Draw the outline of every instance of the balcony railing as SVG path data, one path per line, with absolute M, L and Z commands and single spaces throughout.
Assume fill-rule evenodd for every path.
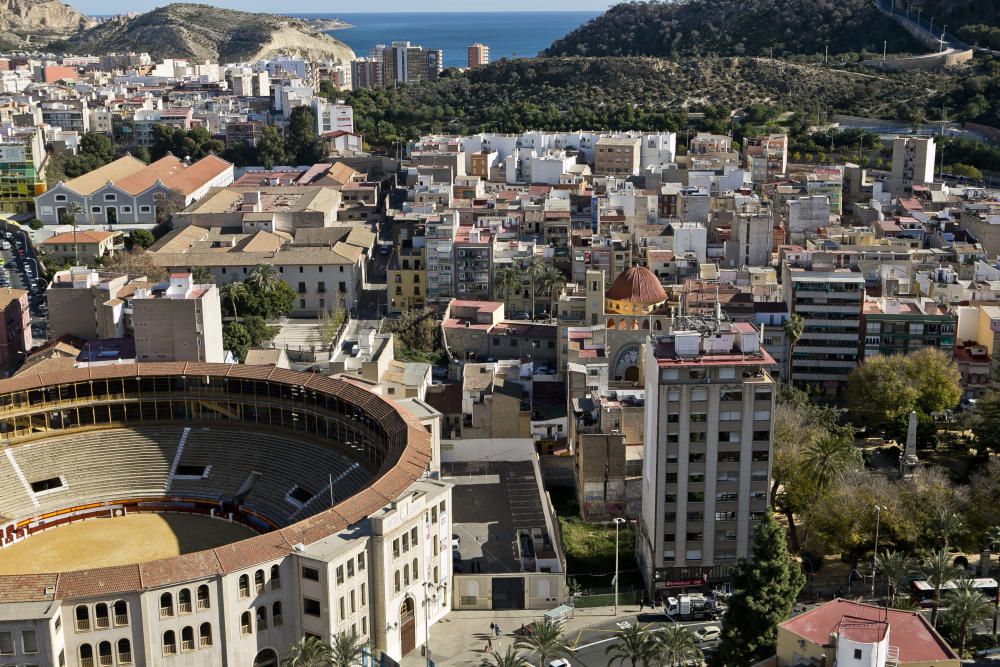
M 106 616 L 97 616 L 95 619 L 95 629 L 106 629 L 110 627 L 110 618 Z
M 181 648 L 183 652 L 189 652 L 194 650 L 194 639 L 190 640 L 183 640 L 181 643 Z
M 116 626 L 124 626 L 128 625 L 128 614 L 115 614 L 114 621 Z
M 127 665 L 132 664 L 132 656 L 131 652 L 118 652 L 118 661 L 119 665 Z
M 184 614 L 189 614 L 192 610 L 192 606 L 190 602 L 180 602 L 178 608 L 179 606 L 179 613 Z
M 100 667 L 113 667 L 113 657 L 110 655 L 103 655 L 98 657 L 98 663 Z

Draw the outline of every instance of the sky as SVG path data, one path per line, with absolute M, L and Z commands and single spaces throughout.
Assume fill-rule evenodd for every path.
M 332 3 L 327 0 L 300 0 L 294 4 L 294 13 L 326 13 L 335 15 L 339 12 L 348 13 L 368 12 L 423 11 L 601 11 L 615 3 L 610 0 L 507 0 L 500 6 L 496 2 L 485 0 L 472 0 L 463 4 L 450 0 L 366 0 L 362 3 Z M 114 14 L 124 11 L 120 0 L 68 0 L 69 4 L 84 14 L 101 15 Z M 270 0 L 200 0 L 209 4 L 248 11 L 280 11 L 281 6 Z M 170 3 L 161 0 L 134 0 L 128 3 L 128 11 L 144 11 Z

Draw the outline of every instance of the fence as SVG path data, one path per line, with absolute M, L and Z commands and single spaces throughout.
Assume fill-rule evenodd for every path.
M 612 606 L 616 603 L 613 588 L 598 588 L 596 589 L 591 589 L 582 593 L 574 594 L 574 606 L 578 608 L 587 608 L 607 606 Z M 618 597 L 618 605 L 630 605 L 637 604 L 639 600 L 644 597 L 644 590 L 630 588 L 626 590 L 619 590 Z

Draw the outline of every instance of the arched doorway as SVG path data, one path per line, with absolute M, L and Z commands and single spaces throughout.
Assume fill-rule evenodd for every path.
M 414 600 L 410 597 L 406 597 L 400 608 L 400 620 L 401 654 L 404 656 L 413 651 L 416 645 L 415 619 L 414 610 Z
M 269 648 L 265 648 L 260 651 L 255 658 L 253 663 L 253 667 L 278 667 L 278 656 L 275 650 Z

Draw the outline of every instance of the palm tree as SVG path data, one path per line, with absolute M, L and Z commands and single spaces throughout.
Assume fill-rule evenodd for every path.
M 504 299 L 507 303 L 507 307 L 510 308 L 509 300 L 523 291 L 523 284 L 520 271 L 513 267 L 505 267 L 497 270 L 494 279 L 494 294 Z
M 334 637 L 331 645 L 330 664 L 333 667 L 354 667 L 360 663 L 364 655 L 366 643 L 353 631 L 349 633 L 345 632 L 337 633 Z
M 228 300 L 231 304 L 235 320 L 238 321 L 237 300 L 247 296 L 248 290 L 245 284 L 237 281 L 225 284 L 220 289 L 220 295 L 223 301 Z
M 973 584 L 973 580 L 967 577 L 963 577 L 956 582 L 956 586 L 945 595 L 947 606 L 945 614 L 954 625 L 958 627 L 960 636 L 959 657 L 964 657 L 966 643 L 971 627 L 976 624 L 992 616 L 994 612 L 994 605 Z
M 516 650 L 515 646 L 508 645 L 505 652 L 501 654 L 499 651 L 492 651 L 489 656 L 483 659 L 480 663 L 481 667 L 526 667 L 530 664 L 525 660 L 523 655 Z
M 947 551 L 950 545 L 951 539 L 962 533 L 964 529 L 964 524 L 960 516 L 952 510 L 945 508 L 940 510 L 930 518 L 930 530 L 933 536 L 940 540 L 942 549 Z
M 804 328 L 804 320 L 798 313 L 792 313 L 784 325 L 784 330 L 788 343 L 787 370 L 785 380 L 788 384 L 791 384 L 792 376 L 792 357 L 795 346 L 802 336 Z
M 877 566 L 886 582 L 889 601 L 893 601 L 904 578 L 913 571 L 913 564 L 911 560 L 906 554 L 896 551 L 886 551 L 883 555 L 877 556 Z
M 840 475 L 851 468 L 860 467 L 862 463 L 861 453 L 850 439 L 838 433 L 828 432 L 808 442 L 803 449 L 805 464 L 815 480 L 818 493 L 826 489 L 828 485 Z
M 78 216 L 83 210 L 80 204 L 76 202 L 70 202 L 67 206 L 60 222 L 71 225 L 73 229 L 74 249 L 74 265 L 79 265 L 79 256 L 77 238 Z
M 523 649 L 538 655 L 538 666 L 543 667 L 548 663 L 549 659 L 568 654 L 570 650 L 569 644 L 562 635 L 562 623 L 546 619 L 540 622 L 533 623 L 529 634 L 515 641 L 515 648 Z
M 250 271 L 246 280 L 248 284 L 263 293 L 271 293 L 283 281 L 277 268 L 270 264 L 260 263 L 253 267 Z
M 653 641 L 649 634 L 642 632 L 637 624 L 633 624 L 619 633 L 619 641 L 612 643 L 606 648 L 605 653 L 608 658 L 608 665 L 631 663 L 632 667 L 646 666 L 654 655 Z
M 550 316 L 552 313 L 552 297 L 556 292 L 560 292 L 565 286 L 567 281 L 563 273 L 554 267 L 550 266 L 545 269 L 538 278 L 538 288 L 541 295 L 547 295 L 549 300 L 549 308 Z
M 959 570 L 952 562 L 951 558 L 947 551 L 941 549 L 933 552 L 923 561 L 921 568 L 921 573 L 925 578 L 928 584 L 933 587 L 933 596 L 931 620 L 932 626 L 936 626 L 937 615 L 941 599 L 941 591 L 944 586 L 958 576 Z
M 192 271 L 192 278 L 195 284 L 206 284 L 215 282 L 215 278 L 211 271 L 208 267 L 203 266 L 199 267 L 194 267 Z
M 528 276 L 530 284 L 531 310 L 531 319 L 534 320 L 536 313 L 536 305 L 535 300 L 537 293 L 536 283 L 546 269 L 546 265 L 540 257 L 533 255 L 524 266 L 524 273 Z
M 291 649 L 287 658 L 282 661 L 282 667 L 331 667 L 332 652 L 331 647 L 315 636 L 306 636 L 299 640 Z
M 682 626 L 674 624 L 657 634 L 654 641 L 654 649 L 658 663 L 672 667 L 684 665 L 691 661 L 700 662 L 704 656 L 692 633 Z

